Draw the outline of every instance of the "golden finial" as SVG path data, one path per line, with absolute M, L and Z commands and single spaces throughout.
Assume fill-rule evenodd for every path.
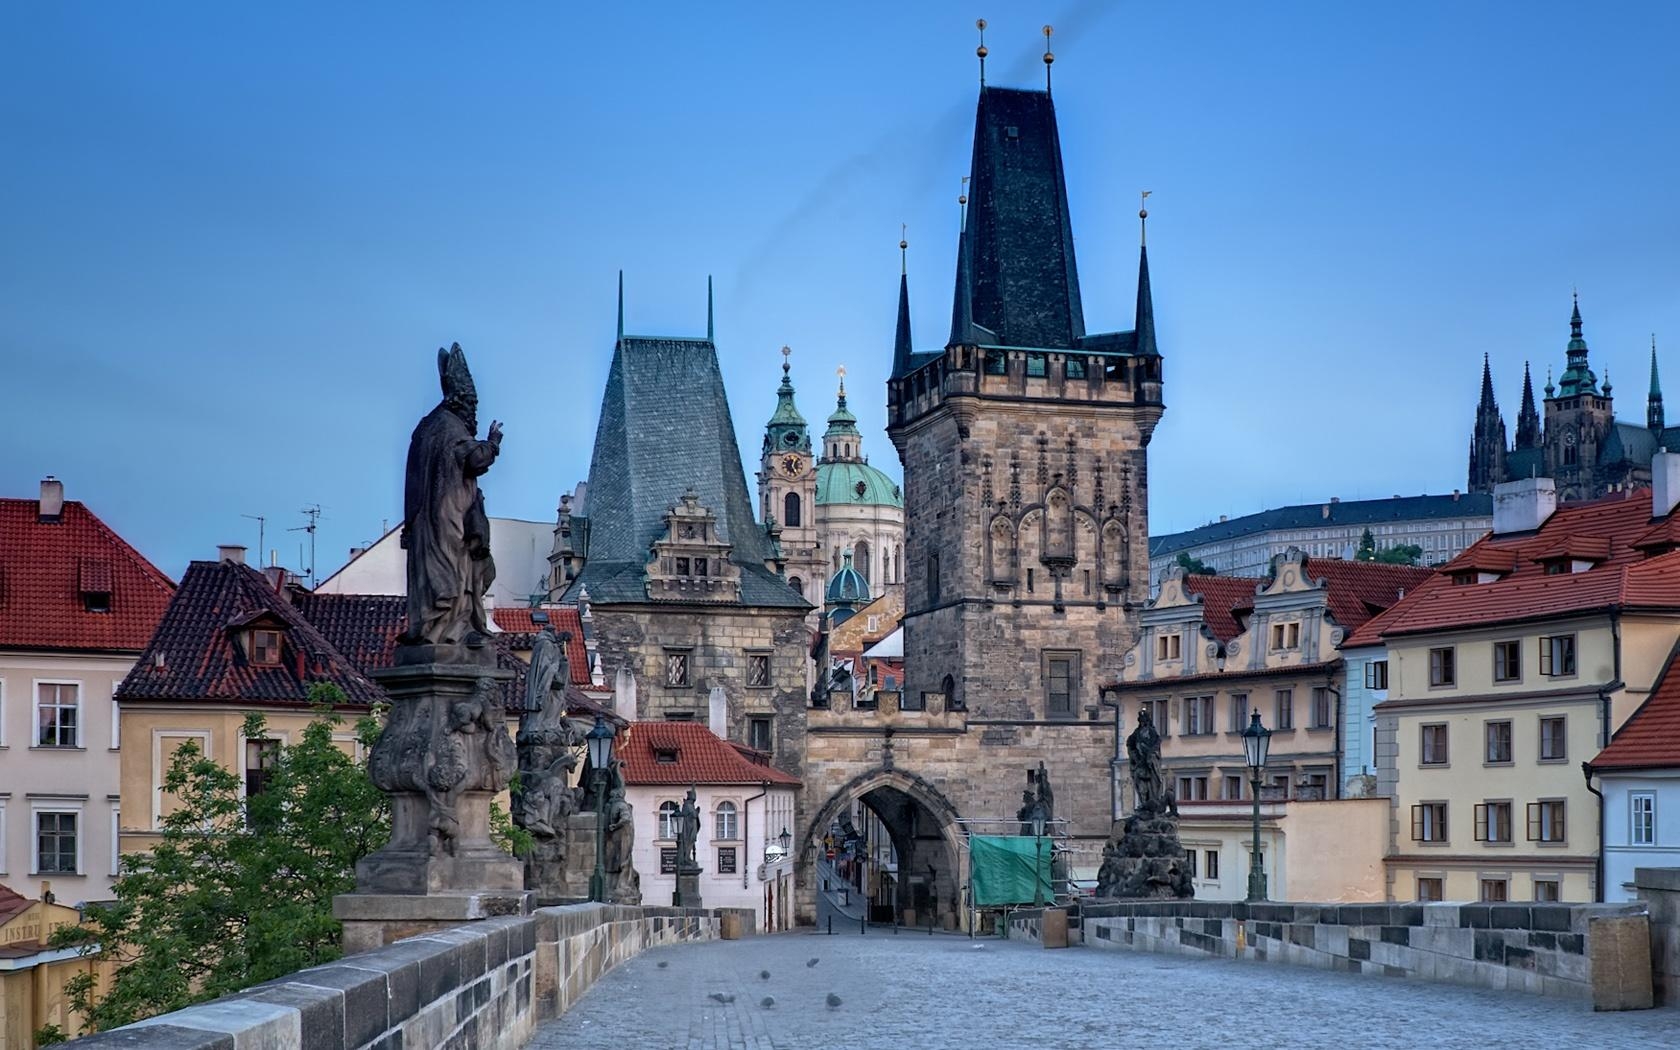
M 839 396 L 845 397 L 844 379 L 846 375 L 846 369 L 844 365 L 837 367 L 837 375 L 839 378 Z
M 977 19 L 976 25 L 979 32 L 979 45 L 976 51 L 980 66 L 980 83 L 982 87 L 985 85 L 984 66 L 988 51 L 984 43 L 984 32 L 987 26 L 986 19 Z
M 1043 60 L 1046 67 L 1046 89 L 1048 94 L 1051 87 L 1051 67 L 1054 61 L 1054 56 L 1050 46 L 1053 33 L 1053 26 L 1046 24 L 1042 30 L 1045 40 L 1045 49 Z
M 1144 190 L 1140 192 L 1140 209 L 1139 213 L 1140 223 L 1140 245 L 1146 245 L 1145 231 L 1148 214 L 1146 207 L 1147 198 L 1151 195 L 1152 191 Z

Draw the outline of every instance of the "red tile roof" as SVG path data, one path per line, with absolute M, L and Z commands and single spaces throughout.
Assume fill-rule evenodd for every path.
M 78 501 L 65 501 L 58 522 L 40 523 L 37 499 L 0 499 L 0 648 L 137 652 L 144 648 L 163 615 L 174 588 L 173 582 Z M 109 595 L 109 612 L 88 612 L 82 595 L 89 590 Z
M 1634 545 L 1652 534 L 1650 490 L 1634 490 L 1595 501 L 1561 505 L 1539 529 L 1529 533 L 1485 537 L 1410 593 L 1379 623 L 1368 624 L 1345 645 L 1377 644 L 1383 637 L 1544 618 L 1613 608 L 1680 609 L 1680 551 L 1649 557 Z M 1559 550 L 1605 556 L 1586 572 L 1549 574 L 1541 562 Z M 1455 585 L 1451 576 L 1502 561 L 1509 555 L 1513 569 L 1494 582 Z
M 801 785 L 799 779 L 769 764 L 769 756 L 719 738 L 704 724 L 692 722 L 640 721 L 631 724 L 627 737 L 619 747 L 619 757 L 623 758 L 625 782 L 630 785 L 734 785 L 768 783 L 793 786 Z M 660 762 L 657 757 L 660 752 L 674 753 L 676 761 Z
M 1235 613 L 1252 609 L 1256 589 L 1265 582 L 1258 578 L 1215 576 L 1194 574 L 1185 576 L 1184 585 L 1187 593 L 1201 598 L 1203 603 L 1203 621 L 1221 643 L 1228 642 L 1242 632 Z
M 33 901 L 17 893 L 4 885 L 0 885 L 0 924 L 3 924 L 29 908 Z
M 1333 619 L 1351 633 L 1376 614 L 1388 608 L 1409 590 L 1417 587 L 1434 575 L 1430 569 L 1369 562 L 1308 558 L 1303 567 L 1304 578 L 1324 586 L 1326 606 Z M 1256 589 L 1265 586 L 1265 579 L 1191 575 L 1185 577 L 1186 592 L 1202 597 L 1204 622 L 1222 644 L 1241 634 L 1241 622 L 1254 607 Z
M 1610 743 L 1590 764 L 1595 771 L 1680 767 L 1680 657 L 1680 647 L 1671 655 L 1650 695 L 1614 735 Z
M 549 605 L 533 609 L 525 607 L 495 608 L 492 612 L 495 625 L 508 635 L 508 640 L 514 649 L 529 649 L 534 637 L 544 625 L 536 621 L 536 614 L 545 614 L 557 635 L 568 634 L 567 655 L 571 683 L 587 687 L 592 681 L 583 625 L 578 607 L 574 605 Z

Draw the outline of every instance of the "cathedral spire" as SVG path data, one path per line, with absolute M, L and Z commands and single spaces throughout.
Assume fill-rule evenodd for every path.
M 1528 362 L 1525 362 L 1522 398 L 1517 424 L 1515 447 L 1519 450 L 1539 447 L 1541 440 L 1541 427 L 1536 405 Z
M 1136 329 L 1136 351 L 1139 356 L 1159 356 L 1156 340 L 1151 288 L 1146 246 L 1140 246 L 1140 265 L 1138 281 L 1135 325 Z
M 1489 355 L 1484 351 L 1484 366 L 1482 378 L 1480 399 L 1477 411 L 1484 411 L 1496 405 L 1494 397 L 1491 375 Z
M 909 372 L 911 363 L 912 347 L 907 277 L 907 240 L 901 238 L 901 279 L 899 292 L 892 378 L 900 378 Z
M 1494 395 L 1489 356 L 1485 352 L 1480 396 L 1476 412 L 1472 435 L 1467 482 L 1470 492 L 1487 493 L 1492 491 L 1494 486 L 1505 479 L 1505 464 L 1508 451 L 1505 426 Z
M 1653 333 L 1651 348 L 1650 371 L 1650 384 L 1648 396 L 1647 417 L 1648 428 L 1659 432 L 1665 428 L 1663 401 L 1659 380 L 1655 338 Z
M 1590 367 L 1588 346 L 1583 336 L 1583 324 L 1577 296 L 1575 294 L 1571 320 L 1571 336 L 1566 349 L 1567 358 L 1566 367 L 1558 382 L 1559 396 L 1568 398 L 1586 394 L 1599 394 L 1597 380 Z

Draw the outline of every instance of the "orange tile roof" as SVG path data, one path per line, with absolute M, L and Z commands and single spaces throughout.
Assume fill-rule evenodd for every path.
M 1680 658 L 1680 646 L 1671 655 L 1650 695 L 1614 735 L 1610 743 L 1590 764 L 1595 771 L 1680 767 Z
M 79 501 L 65 501 L 58 522 L 41 523 L 36 499 L 0 499 L 0 648 L 137 652 L 144 649 L 164 614 L 175 584 Z M 108 612 L 88 612 L 82 594 L 88 590 L 110 595 Z
M 1356 632 L 1347 645 L 1378 644 L 1380 638 L 1620 608 L 1680 609 L 1680 551 L 1648 557 L 1634 544 L 1652 533 L 1650 491 L 1634 490 L 1595 501 L 1562 505 L 1536 532 L 1485 537 L 1398 603 L 1388 615 Z M 1604 559 L 1585 572 L 1549 574 L 1541 561 L 1559 551 L 1605 553 Z M 1488 565 L 1509 555 L 1514 568 L 1495 582 L 1455 585 L 1452 573 Z
M 1265 582 L 1259 578 L 1214 576 L 1196 574 L 1186 576 L 1184 581 L 1186 593 L 1201 597 L 1203 604 L 1203 622 L 1221 643 L 1228 642 L 1242 632 L 1234 612 L 1252 609 L 1256 589 Z
M 1388 608 L 1410 589 L 1418 587 L 1432 576 L 1432 569 L 1335 559 L 1308 558 L 1303 567 L 1304 578 L 1323 584 L 1327 611 L 1345 630 L 1352 632 L 1376 614 Z M 1221 643 L 1228 642 L 1242 632 L 1238 614 L 1252 610 L 1257 589 L 1267 582 L 1258 578 L 1190 575 L 1185 578 L 1186 591 L 1203 599 L 1203 621 Z
M 491 611 L 495 625 L 504 632 L 515 637 L 508 639 L 515 649 L 529 649 L 531 639 L 516 637 L 534 635 L 544 626 L 535 620 L 535 614 L 544 613 L 557 635 L 570 634 L 566 649 L 571 682 L 576 685 L 590 685 L 592 680 L 580 611 L 576 605 L 550 605 L 537 608 L 519 607 L 497 607 Z
M 732 785 L 768 783 L 793 786 L 801 785 L 799 779 L 769 764 L 769 756 L 719 738 L 704 724 L 693 722 L 640 721 L 632 723 L 618 750 L 619 757 L 623 759 L 625 782 L 630 785 Z M 658 752 L 675 753 L 676 761 L 658 762 Z

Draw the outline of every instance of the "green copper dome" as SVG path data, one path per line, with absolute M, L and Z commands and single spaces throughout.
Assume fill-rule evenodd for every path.
M 818 505 L 849 504 L 903 507 L 903 498 L 901 488 L 885 473 L 861 461 L 822 461 L 817 466 L 816 501 Z
M 870 600 L 869 583 L 852 565 L 852 554 L 849 550 L 844 555 L 843 565 L 831 578 L 826 591 L 826 599 L 829 604 L 862 605 Z

